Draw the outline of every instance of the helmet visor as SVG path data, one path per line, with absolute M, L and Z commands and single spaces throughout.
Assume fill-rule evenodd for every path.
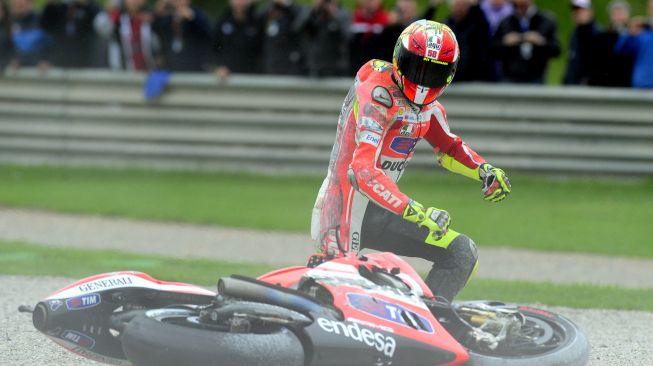
M 441 87 L 448 85 L 453 77 L 457 62 L 450 63 L 433 59 L 426 57 L 420 56 L 407 50 L 403 45 L 398 47 L 395 57 L 398 69 L 402 75 L 412 82 L 419 85 L 430 88 Z

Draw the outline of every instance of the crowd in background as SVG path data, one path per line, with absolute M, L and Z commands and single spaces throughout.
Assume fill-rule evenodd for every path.
M 543 83 L 550 59 L 560 56 L 561 50 L 555 18 L 538 8 L 532 0 L 430 0 L 424 13 L 419 13 L 417 0 L 397 0 L 391 12 L 384 9 L 381 0 L 358 0 L 353 13 L 339 5 L 339 0 L 314 0 L 310 6 L 302 6 L 291 0 L 230 0 L 225 12 L 214 19 L 188 0 L 158 0 L 149 8 L 146 0 L 110 0 L 103 7 L 93 0 L 49 0 L 38 13 L 32 0 L 0 0 L 0 70 L 14 70 L 22 66 L 38 66 L 44 73 L 52 66 L 64 68 L 105 68 L 141 71 L 160 69 L 175 71 L 210 71 L 225 79 L 232 73 L 298 75 L 324 77 L 353 75 L 362 64 L 373 58 L 391 61 L 395 42 L 401 31 L 413 21 L 422 18 L 438 20 L 450 26 L 457 36 L 461 49 L 461 58 L 456 76 L 457 81 L 474 81 L 528 83 Z M 608 86 L 653 87 L 653 0 L 648 0 L 649 18 L 632 17 L 628 1 L 616 0 L 609 4 L 609 24 L 602 26 L 595 21 L 591 0 L 564 0 L 569 2 L 575 29 L 570 41 L 569 58 L 563 83 Z M 438 9 L 449 6 L 448 18 L 437 19 Z

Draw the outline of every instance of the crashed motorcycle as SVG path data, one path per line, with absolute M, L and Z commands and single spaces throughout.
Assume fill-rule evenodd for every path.
M 376 253 L 359 256 L 350 253 L 335 257 L 313 256 L 308 265 L 280 269 L 255 279 L 236 275 L 219 279 L 216 293 L 195 285 L 160 281 L 140 272 L 117 272 L 98 275 L 78 281 L 56 292 L 33 308 L 24 306 L 21 310 L 31 312 L 34 326 L 52 340 L 73 353 L 101 362 L 117 365 L 215 365 L 242 366 L 267 365 L 292 366 L 365 365 L 373 366 L 496 365 L 585 365 L 588 359 L 589 344 L 585 334 L 567 318 L 546 310 L 494 301 L 466 301 L 451 304 L 433 295 L 414 268 L 392 253 Z

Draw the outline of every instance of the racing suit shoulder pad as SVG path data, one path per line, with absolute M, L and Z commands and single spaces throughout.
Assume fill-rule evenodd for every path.
M 394 86 L 395 84 L 392 78 L 392 64 L 385 61 L 374 59 L 363 65 L 359 70 L 357 74 L 357 78 L 361 84 L 374 84 L 387 87 Z
M 392 66 L 388 62 L 379 60 L 372 60 L 362 66 L 357 75 L 359 83 L 357 88 L 358 94 L 363 103 L 369 96 L 369 101 L 391 110 L 394 106 L 393 97 L 391 91 L 397 88 L 392 78 Z

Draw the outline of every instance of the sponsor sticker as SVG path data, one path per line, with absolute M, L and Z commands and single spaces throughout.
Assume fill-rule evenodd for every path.
M 395 104 L 399 106 L 409 106 L 412 104 L 406 99 L 396 98 L 394 101 Z
M 58 310 L 61 306 L 63 303 L 62 301 L 58 299 L 56 299 L 48 301 L 48 303 L 50 310 L 54 312 Z
M 358 323 L 344 322 L 322 318 L 318 318 L 317 322 L 320 328 L 327 333 L 340 335 L 353 340 L 364 344 L 382 353 L 386 356 L 392 358 L 396 348 L 396 340 L 391 336 L 387 336 L 382 333 L 360 326 Z
M 427 333 L 434 333 L 433 327 L 430 321 L 424 317 L 409 310 L 397 304 L 393 304 L 380 299 L 375 298 L 368 295 L 348 293 L 347 298 L 352 307 L 371 315 L 386 320 Z
M 352 250 L 357 253 L 358 252 L 360 251 L 360 233 L 358 232 L 353 232 L 351 236 L 351 240 Z
M 101 296 L 96 293 L 84 295 L 66 300 L 66 306 L 68 310 L 78 310 L 90 308 L 99 305 L 101 302 Z
M 359 136 L 359 142 L 362 143 L 366 143 L 372 145 L 376 147 L 380 144 L 381 139 L 381 135 L 378 135 L 380 134 L 369 131 L 362 131 Z
M 384 171 L 392 171 L 392 172 L 396 171 L 400 172 L 404 169 L 406 162 L 402 160 L 403 161 L 389 161 L 387 160 L 382 162 L 381 167 Z
M 373 89 L 372 94 L 372 99 L 382 105 L 390 109 L 393 105 L 392 97 L 387 89 L 381 86 L 378 86 Z
M 371 132 L 381 133 L 383 130 L 382 126 L 377 122 L 371 118 L 366 117 L 362 117 L 361 120 L 361 125 L 364 130 L 373 131 Z
M 66 330 L 61 334 L 60 338 L 67 341 L 71 342 L 77 345 L 86 349 L 93 349 L 95 345 L 95 340 L 92 338 L 82 333 L 72 330 Z
M 408 154 L 413 151 L 418 141 L 416 138 L 402 137 L 395 137 L 390 145 L 390 149 L 398 153 L 403 154 Z
M 398 209 L 401 205 L 401 199 L 388 190 L 384 185 L 380 183 L 375 179 L 371 184 L 373 192 L 377 194 L 384 200 L 389 204 Z
M 116 288 L 126 287 L 133 284 L 132 278 L 128 276 L 123 277 L 117 277 L 109 278 L 101 280 L 94 281 L 83 284 L 78 287 L 81 292 L 88 292 L 105 290 L 109 289 Z
M 443 34 L 441 30 L 438 30 L 434 32 L 428 32 L 430 33 L 428 37 L 426 57 L 434 59 L 437 59 L 441 50 L 443 41 Z
M 400 135 L 408 137 L 412 137 L 414 132 L 414 125 L 412 124 L 405 124 L 407 125 L 403 125 L 400 129 Z

